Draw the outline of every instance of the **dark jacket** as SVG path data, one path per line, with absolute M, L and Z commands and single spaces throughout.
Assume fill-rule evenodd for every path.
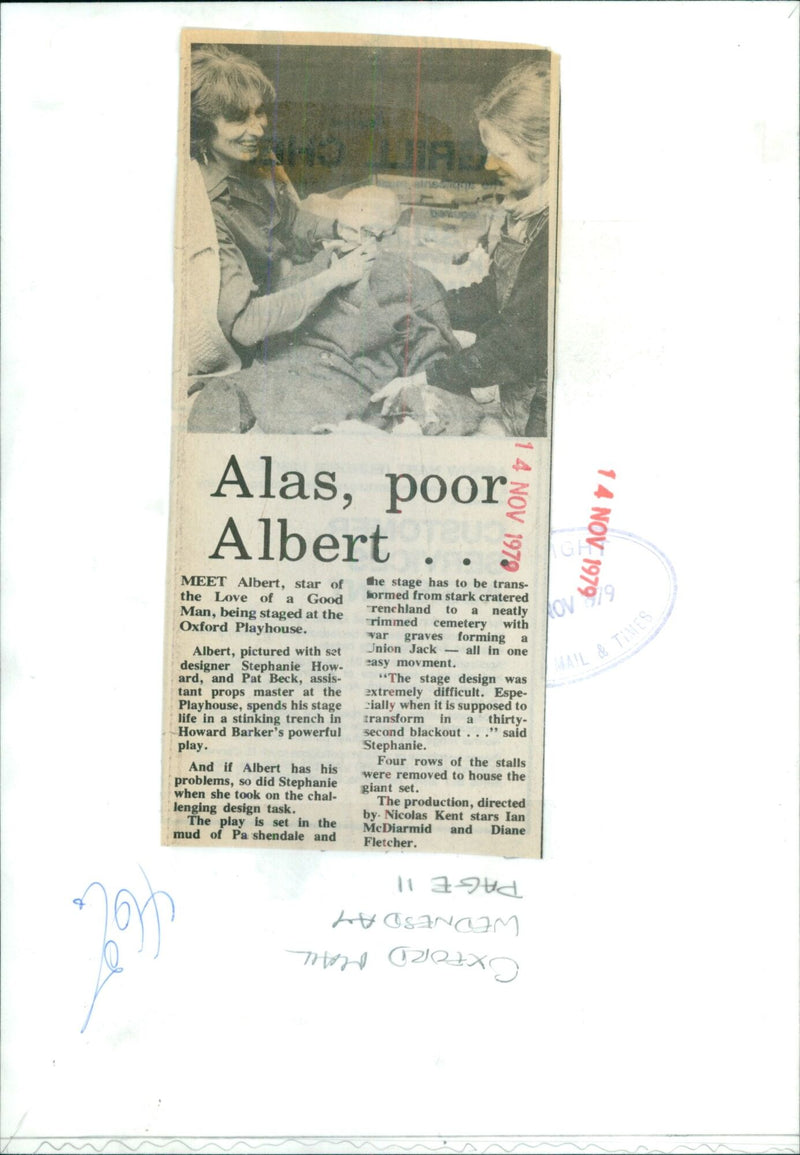
M 547 392 L 548 366 L 548 215 L 546 210 L 530 220 L 513 284 L 508 284 L 502 265 L 501 247 L 509 243 L 502 237 L 493 255 L 489 273 L 480 283 L 448 292 L 445 301 L 453 328 L 477 333 L 474 345 L 429 366 L 426 373 L 429 384 L 457 393 L 494 385 L 499 387 L 501 405 L 506 422 L 513 433 L 540 436 L 546 433 L 543 421 Z

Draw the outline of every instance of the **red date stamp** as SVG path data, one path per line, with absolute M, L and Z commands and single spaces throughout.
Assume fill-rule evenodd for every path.
M 588 534 L 585 542 L 603 552 L 611 511 L 610 506 L 592 506 L 587 530 Z M 584 584 L 578 586 L 578 592 L 585 597 L 593 598 L 597 595 L 602 562 L 602 557 L 586 559 L 582 564 L 579 580 Z M 597 499 L 611 501 L 615 494 L 600 482 L 593 496 Z M 599 476 L 615 480 L 616 476 L 615 470 L 598 470 Z
M 519 480 L 510 482 L 505 517 L 520 525 L 524 526 L 529 494 L 529 481 Z M 500 565 L 509 573 L 518 572 L 521 560 L 523 535 L 521 531 L 517 532 L 506 532 L 503 537 L 502 554 Z M 533 466 L 522 457 L 518 456 L 511 468 L 517 473 L 530 471 Z M 533 443 L 515 443 L 515 448 L 521 450 L 534 450 Z

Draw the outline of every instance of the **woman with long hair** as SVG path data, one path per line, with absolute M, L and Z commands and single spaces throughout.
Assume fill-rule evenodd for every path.
M 194 48 L 191 59 L 191 112 L 190 151 L 200 170 L 216 228 L 219 262 L 218 322 L 223 334 L 246 363 L 253 350 L 273 337 L 296 329 L 322 302 L 332 290 L 355 283 L 367 273 L 375 256 L 374 245 L 359 245 L 341 259 L 322 249 L 322 242 L 337 237 L 336 223 L 305 211 L 269 145 L 267 129 L 276 91 L 255 62 L 219 44 Z M 291 262 L 314 262 L 299 281 L 287 274 Z
M 489 235 L 490 273 L 479 283 L 446 293 L 445 302 L 453 329 L 476 333 L 474 345 L 435 362 L 419 374 L 394 379 L 373 395 L 373 401 L 384 401 L 384 412 L 402 405 L 404 389 L 412 406 L 417 403 L 414 387 L 431 385 L 451 393 L 468 394 L 471 389 L 497 385 L 504 429 L 514 435 L 545 436 L 548 365 L 548 236 L 549 210 L 550 75 L 547 63 L 530 62 L 517 65 L 475 109 L 481 139 L 488 153 L 484 168 L 493 173 L 502 187 L 504 219 Z

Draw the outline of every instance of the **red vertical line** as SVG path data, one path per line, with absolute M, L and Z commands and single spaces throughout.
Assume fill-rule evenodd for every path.
M 421 82 L 421 46 L 417 50 L 417 61 L 415 99 L 413 130 L 412 165 L 411 198 L 409 224 L 411 241 L 413 242 L 414 230 L 414 216 L 418 159 L 419 113 L 419 109 Z M 411 309 L 413 289 L 413 273 L 411 260 L 408 264 L 408 290 L 403 372 L 403 376 L 407 376 L 409 353 L 411 316 Z M 404 408 L 401 412 L 401 418 L 405 416 Z
M 301 139 L 303 143 L 302 154 L 300 186 L 303 198 L 307 195 L 307 179 L 305 170 L 307 162 L 306 150 L 308 142 L 308 119 L 307 114 L 308 100 L 311 72 L 308 62 L 308 57 L 306 53 L 304 66 L 303 87 L 303 103 L 301 125 Z
M 277 141 L 278 101 L 280 62 L 280 45 L 276 45 L 275 72 L 273 85 L 275 93 L 271 112 L 270 123 L 272 139 L 269 158 L 273 189 L 273 197 L 269 223 L 269 256 L 267 264 L 266 293 L 267 297 L 271 292 L 272 268 L 272 249 L 271 236 L 275 223 L 275 216 L 277 205 L 277 194 L 278 180 L 276 174 L 278 164 L 275 149 Z M 263 358 L 266 363 L 268 352 L 269 338 L 267 334 L 263 341 Z
M 378 50 L 373 50 L 372 57 L 372 87 L 370 101 L 370 131 L 368 157 L 369 173 L 369 182 L 371 186 L 376 184 L 374 154 L 375 130 L 377 99 L 377 76 Z M 366 310 L 361 310 L 362 328 L 362 341 L 361 346 L 363 355 L 366 344 L 364 337 L 367 326 L 367 319 Z M 361 234 L 359 240 L 359 248 L 363 242 Z M 367 274 L 368 281 L 371 274 Z
M 370 182 L 374 184 L 375 178 L 374 151 L 375 134 L 376 112 L 377 103 L 376 99 L 377 87 L 377 72 L 378 52 L 374 49 L 373 54 L 372 83 L 371 102 L 371 119 L 369 149 L 369 166 Z

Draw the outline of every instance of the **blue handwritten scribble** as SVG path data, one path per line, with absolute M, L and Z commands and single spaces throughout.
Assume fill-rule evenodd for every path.
M 91 882 L 80 897 L 72 899 L 80 911 L 87 909 L 99 909 L 102 915 L 102 942 L 94 990 L 86 1018 L 81 1029 L 82 1034 L 88 1025 L 100 992 L 112 977 L 123 972 L 124 968 L 120 963 L 120 944 L 116 936 L 117 932 L 124 933 L 138 923 L 139 953 L 143 953 L 148 935 L 148 926 L 152 928 L 151 935 L 155 942 L 154 960 L 159 957 L 162 933 L 162 917 L 157 900 L 163 897 L 169 904 L 169 922 L 175 921 L 175 904 L 171 896 L 164 890 L 154 891 L 144 869 L 140 866 L 140 870 L 145 881 L 149 894 L 142 906 L 131 890 L 124 888 L 118 890 L 111 906 L 105 886 L 99 881 Z M 152 915 L 146 927 L 145 919 L 148 909 Z M 91 891 L 95 902 L 88 900 Z

